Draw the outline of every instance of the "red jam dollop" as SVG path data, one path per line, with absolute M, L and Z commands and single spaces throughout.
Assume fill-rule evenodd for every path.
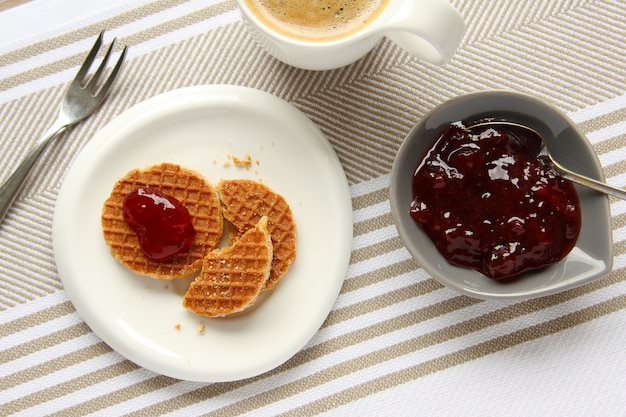
M 573 184 L 559 176 L 547 158 L 541 154 L 542 141 L 534 132 L 511 126 L 485 126 L 466 129 L 461 123 L 454 123 L 445 129 L 424 154 L 414 173 L 412 184 L 413 198 L 409 213 L 416 223 L 420 225 L 446 260 L 452 264 L 473 269 L 493 279 L 502 279 L 557 262 L 564 258 L 575 245 L 581 226 L 581 212 L 579 199 Z
M 163 261 L 173 256 L 187 251 L 195 238 L 195 232 L 188 209 L 175 198 L 162 193 L 156 188 L 139 188 L 125 196 L 123 204 L 123 216 L 128 225 L 135 231 L 138 236 L 142 251 L 150 259 L 156 261 Z

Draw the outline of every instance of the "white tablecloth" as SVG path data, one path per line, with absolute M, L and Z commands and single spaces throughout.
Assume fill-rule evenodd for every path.
M 416 265 L 399 240 L 391 218 L 387 194 L 390 168 L 399 144 L 421 116 L 440 103 L 456 95 L 488 89 L 523 91 L 549 101 L 578 123 L 596 149 L 610 184 L 626 188 L 626 3 L 620 0 L 576 1 L 452 0 L 467 21 L 467 35 L 453 60 L 442 68 L 416 61 L 386 40 L 367 56 L 349 67 L 327 72 L 308 72 L 287 67 L 266 55 L 247 34 L 233 0 L 150 1 L 38 0 L 0 12 L 0 180 L 4 179 L 53 120 L 66 87 L 97 34 L 103 29 L 131 48 L 122 76 L 103 108 L 64 136 L 38 165 L 0 228 L 0 415 L 282 415 L 341 415 L 610 416 L 626 415 L 626 260 L 623 253 L 626 223 L 626 202 L 611 200 L 615 258 L 613 272 L 593 283 L 558 295 L 522 302 L 476 301 L 441 286 Z M 248 380 L 210 384 L 180 381 L 144 370 L 109 348 L 86 326 L 69 301 L 56 271 L 50 234 L 56 198 L 65 174 L 79 151 L 96 131 L 133 104 L 175 88 L 203 84 L 235 84 L 265 90 L 295 105 L 320 127 L 339 155 L 351 188 L 355 222 L 352 255 L 344 286 L 325 324 L 300 353 L 273 371 Z

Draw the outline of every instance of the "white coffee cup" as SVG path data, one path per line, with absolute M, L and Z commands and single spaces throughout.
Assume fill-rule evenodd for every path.
M 390 0 L 382 12 L 372 22 L 357 32 L 336 40 L 326 41 L 306 41 L 287 36 L 271 29 L 258 18 L 249 8 L 244 0 L 236 0 L 244 22 L 257 42 L 269 53 L 280 61 L 296 67 L 311 70 L 326 70 L 338 68 L 349 64 L 359 59 L 369 52 L 383 37 L 387 37 L 399 46 L 419 59 L 432 63 L 442 65 L 448 62 L 452 57 L 463 37 L 465 27 L 463 19 L 456 9 L 446 0 Z

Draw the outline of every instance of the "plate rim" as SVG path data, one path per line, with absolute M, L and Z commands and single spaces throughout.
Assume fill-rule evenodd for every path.
M 52 232 L 53 252 L 59 276 L 68 297 L 81 317 L 97 336 L 112 348 L 126 358 L 147 369 L 164 375 L 183 380 L 203 382 L 222 382 L 238 380 L 256 376 L 276 368 L 300 351 L 317 332 L 330 312 L 339 294 L 347 274 L 353 237 L 353 215 L 349 185 L 342 166 L 331 144 L 311 119 L 292 104 L 270 93 L 249 87 L 230 85 L 216 84 L 185 87 L 168 91 L 139 102 L 118 115 L 97 131 L 76 157 L 66 174 L 59 192 L 53 218 Z M 176 112 L 177 100 L 187 103 L 196 99 L 210 107 L 215 105 L 214 101 L 232 95 L 239 97 L 259 99 L 253 107 L 258 106 L 259 111 L 268 111 L 260 105 L 265 104 L 275 106 L 272 112 L 278 116 L 279 111 L 300 119 L 292 123 L 305 123 L 307 132 L 306 141 L 312 141 L 323 147 L 320 154 L 324 156 L 327 167 L 341 175 L 336 180 L 336 189 L 341 191 L 332 209 L 343 220 L 341 230 L 337 231 L 337 244 L 341 251 L 337 258 L 336 275 L 326 291 L 333 296 L 319 302 L 324 313 L 312 318 L 311 330 L 294 344 L 298 346 L 287 355 L 275 356 L 261 367 L 233 372 L 231 376 L 219 375 L 207 375 L 201 376 L 196 373 L 190 375 L 187 368 L 179 372 L 175 367 L 163 366 L 132 352 L 120 348 L 120 341 L 115 339 L 116 330 L 106 329 L 93 316 L 99 313 L 91 311 L 81 301 L 76 299 L 78 291 L 68 274 L 70 270 L 64 264 L 62 250 L 67 243 L 62 236 L 64 218 L 63 210 L 67 209 L 67 201 L 72 194 L 71 188 L 80 182 L 75 178 L 82 167 L 90 159 L 96 158 L 103 148 L 116 145 L 114 140 L 102 138 L 112 130 L 117 130 L 117 135 L 123 137 L 123 130 L 130 128 L 126 120 L 145 111 L 157 111 Z

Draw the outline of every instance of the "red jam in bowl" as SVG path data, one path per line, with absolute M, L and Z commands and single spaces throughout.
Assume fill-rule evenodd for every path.
M 164 194 L 155 188 L 145 187 L 147 188 L 139 188 L 125 196 L 123 204 L 123 216 L 128 225 L 137 233 L 142 251 L 150 259 L 156 261 L 163 261 L 173 256 L 187 251 L 195 239 L 195 231 L 188 210 L 175 198 Z
M 564 258 L 575 245 L 581 226 L 581 212 L 579 198 L 573 185 L 558 175 L 545 155 L 540 155 L 542 140 L 530 131 L 512 126 L 485 126 L 466 129 L 461 123 L 454 123 L 443 130 L 423 156 L 414 173 L 412 184 L 413 198 L 410 209 L 410 215 L 432 240 L 443 257 L 452 264 L 473 269 L 495 280 L 509 277 L 557 262 Z

